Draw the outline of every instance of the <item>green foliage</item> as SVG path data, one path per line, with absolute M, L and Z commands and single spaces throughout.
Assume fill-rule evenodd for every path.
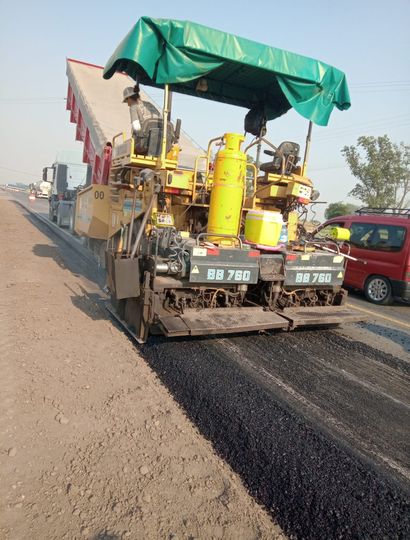
M 329 204 L 325 211 L 325 218 L 328 219 L 339 216 L 353 214 L 358 208 L 358 206 L 349 203 L 339 202 Z
M 344 146 L 342 152 L 353 175 L 357 178 L 358 182 L 349 194 L 357 198 L 369 207 L 386 207 L 403 208 L 409 204 L 410 190 L 410 146 L 403 143 L 396 144 L 391 141 L 388 135 L 378 137 L 364 136 L 359 137 L 356 146 Z

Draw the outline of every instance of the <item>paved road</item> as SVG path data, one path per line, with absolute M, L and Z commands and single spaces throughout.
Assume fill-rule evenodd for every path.
M 290 334 L 272 333 L 265 335 L 232 336 L 202 339 L 153 339 L 138 349 L 204 435 L 241 476 L 251 492 L 277 519 L 288 533 L 304 538 L 410 538 L 409 422 L 410 401 L 409 392 L 410 370 L 409 357 L 400 357 L 385 344 L 379 349 L 375 335 L 394 323 L 381 318 L 358 329 L 350 325 L 358 337 L 350 338 L 333 331 L 298 331 Z M 70 254 L 66 244 L 53 238 L 71 270 L 80 275 L 83 271 Z M 406 307 L 399 305 L 389 308 L 397 321 Z M 358 307 L 375 308 L 357 298 L 352 298 Z M 408 341 L 410 333 L 403 327 L 401 333 Z M 370 313 L 379 318 L 380 307 Z
M 65 540 L 183 539 L 192 538 L 238 540 L 240 531 L 242 539 L 286 540 L 265 510 L 255 504 L 240 480 L 203 439 L 129 341 L 111 322 L 105 309 L 96 303 L 102 291 L 83 277 L 92 265 L 66 242 L 48 236 L 50 229 L 20 206 L 4 200 L 0 190 L 0 212 L 2 217 L 0 241 L 0 450 L 0 540 Z
M 358 292 L 350 291 L 349 294 L 349 304 L 358 309 L 363 310 L 369 315 L 376 318 L 384 319 L 386 323 L 399 324 L 401 327 L 406 328 L 410 331 L 410 304 L 403 301 L 396 300 L 391 306 L 379 306 L 372 304 L 365 299 L 363 295 Z M 367 313 L 369 310 L 371 313 Z
M 216 449 L 242 477 L 253 495 L 276 515 L 284 530 L 301 538 L 406 538 L 410 536 L 409 425 L 410 420 L 409 367 L 406 362 L 365 345 L 345 338 L 332 331 L 307 331 L 284 334 L 231 336 L 199 340 L 168 340 L 155 338 L 139 349 L 204 435 L 212 441 Z
M 37 198 L 34 200 L 30 200 L 27 193 L 11 192 L 10 194 L 13 198 L 29 207 L 32 210 L 38 213 L 42 216 L 48 218 L 48 199 L 41 199 Z
M 365 314 L 371 321 L 377 321 L 382 322 L 389 327 L 397 327 L 402 330 L 410 332 L 410 305 L 402 302 L 396 302 L 391 306 L 377 306 L 370 303 L 364 298 L 362 294 L 351 291 L 349 298 L 349 304 Z M 42 216 L 48 218 L 48 201 L 44 199 L 36 199 L 32 201 L 28 199 L 28 195 L 24 193 L 10 193 L 14 198 Z

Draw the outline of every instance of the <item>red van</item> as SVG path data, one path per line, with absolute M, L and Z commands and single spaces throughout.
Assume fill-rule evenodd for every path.
M 398 211 L 393 209 L 374 209 L 364 208 L 351 215 L 335 217 L 322 224 L 314 234 L 322 238 L 329 236 L 325 232 L 336 226 L 350 229 L 350 256 L 366 261 L 367 264 L 348 260 L 344 281 L 346 286 L 363 290 L 366 297 L 370 302 L 383 305 L 391 303 L 394 296 L 406 300 L 410 300 L 410 209 Z

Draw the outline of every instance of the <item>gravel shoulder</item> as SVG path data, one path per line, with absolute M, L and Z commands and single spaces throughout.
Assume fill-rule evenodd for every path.
M 32 223 L 26 212 L 10 201 L 0 196 L 2 222 L 0 272 L 0 364 L 1 368 L 0 465 L 2 476 L 0 487 L 0 537 L 6 540 L 82 538 L 115 540 L 125 538 L 268 539 L 285 538 L 280 528 L 265 511 L 250 497 L 237 474 L 215 454 L 210 443 L 202 437 L 132 344 L 107 316 L 100 303 L 101 291 L 88 275 L 85 263 L 77 262 L 77 273 L 71 272 L 70 263 L 77 255 L 68 251 L 63 259 L 58 247 Z

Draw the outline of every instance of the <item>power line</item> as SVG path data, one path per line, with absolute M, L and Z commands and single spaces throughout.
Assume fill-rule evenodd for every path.
M 314 140 L 320 141 L 332 139 L 339 138 L 351 135 L 356 133 L 363 132 L 367 132 L 382 131 L 388 129 L 405 126 L 409 124 L 409 120 L 401 122 L 397 122 L 383 123 L 375 125 L 360 127 L 349 129 L 334 133 L 329 133 L 328 137 L 321 135 Z
M 344 137 L 349 137 L 363 131 L 369 132 L 391 130 L 391 129 L 400 128 L 410 125 L 410 120 L 405 122 L 399 122 L 387 123 L 360 129 L 360 128 L 353 129 L 345 131 L 341 133 L 335 133 L 331 134 L 327 137 L 319 137 L 315 140 L 319 141 L 326 141 L 343 138 Z
M 66 102 L 66 98 L 54 96 L 46 97 L 32 97 L 28 96 L 23 98 L 16 98 L 0 97 L 0 105 L 7 105 L 5 106 L 14 105 L 39 105 L 62 104 Z
M 319 168 L 309 168 L 307 169 L 311 172 L 312 171 L 314 172 L 327 170 L 336 169 L 343 169 L 347 167 L 347 164 L 344 165 L 332 166 L 331 166 Z
M 406 119 L 410 116 L 410 112 L 405 114 L 400 114 L 387 117 L 380 118 L 363 122 L 356 123 L 354 124 L 350 124 L 347 126 L 335 128 L 332 127 L 328 128 L 327 132 L 331 132 L 342 131 L 347 129 L 366 126 L 372 124 L 378 124 L 382 122 L 388 122 L 396 120 Z
M 356 133 L 361 130 L 373 130 L 387 128 L 406 126 L 410 120 L 410 113 L 404 115 L 402 114 L 373 120 L 366 122 L 362 122 L 342 127 L 335 128 L 329 127 L 324 130 L 314 131 L 313 136 L 313 141 L 318 142 L 332 140 L 350 135 Z M 305 137 L 305 133 L 295 134 L 295 138 L 301 139 Z
M 51 104 L 55 105 L 56 104 L 61 105 L 65 102 L 61 101 L 41 101 L 39 102 L 35 101 L 15 102 L 1 102 L 0 100 L 0 105 L 10 106 L 13 105 L 51 105 Z
M 39 97 L 41 96 L 27 96 L 25 97 L 18 98 L 10 97 L 0 97 L 0 101 L 11 101 L 16 102 L 29 100 L 36 101 L 40 101 L 47 100 L 45 101 L 52 100 L 66 100 L 66 98 L 65 97 L 57 96 Z
M 385 129 L 389 129 L 406 126 L 410 124 L 410 118 L 403 118 L 403 121 L 394 120 L 374 123 L 372 124 L 365 124 L 353 126 L 351 127 L 341 128 L 337 131 L 331 131 L 327 134 L 321 134 L 314 139 L 317 141 L 323 141 L 332 140 L 348 136 L 363 130 L 364 131 L 371 131 Z
M 374 81 L 364 82 L 348 85 L 352 88 L 357 87 L 378 86 L 400 85 L 410 85 L 410 80 L 399 80 L 395 81 Z
M 385 92 L 408 92 L 410 91 L 410 87 L 406 88 L 388 88 L 358 89 L 353 89 L 354 95 L 361 94 L 367 94 Z
M 353 131 L 347 133 L 335 135 L 335 136 L 327 138 L 328 139 L 323 138 L 316 141 L 322 144 L 329 142 L 333 142 L 336 140 L 351 137 L 353 137 L 360 132 L 356 131 Z M 410 121 L 406 123 L 393 125 L 394 126 L 385 126 L 382 128 L 374 128 L 379 130 L 383 129 L 383 131 L 392 129 L 393 128 L 399 128 L 406 127 L 410 125 Z
M 24 174 L 33 177 L 35 177 L 42 176 L 37 173 L 33 173 L 25 171 L 17 170 L 18 169 L 9 168 L 4 166 L 0 166 L 0 169 L 7 170 L 13 172 L 19 173 L 20 174 Z

